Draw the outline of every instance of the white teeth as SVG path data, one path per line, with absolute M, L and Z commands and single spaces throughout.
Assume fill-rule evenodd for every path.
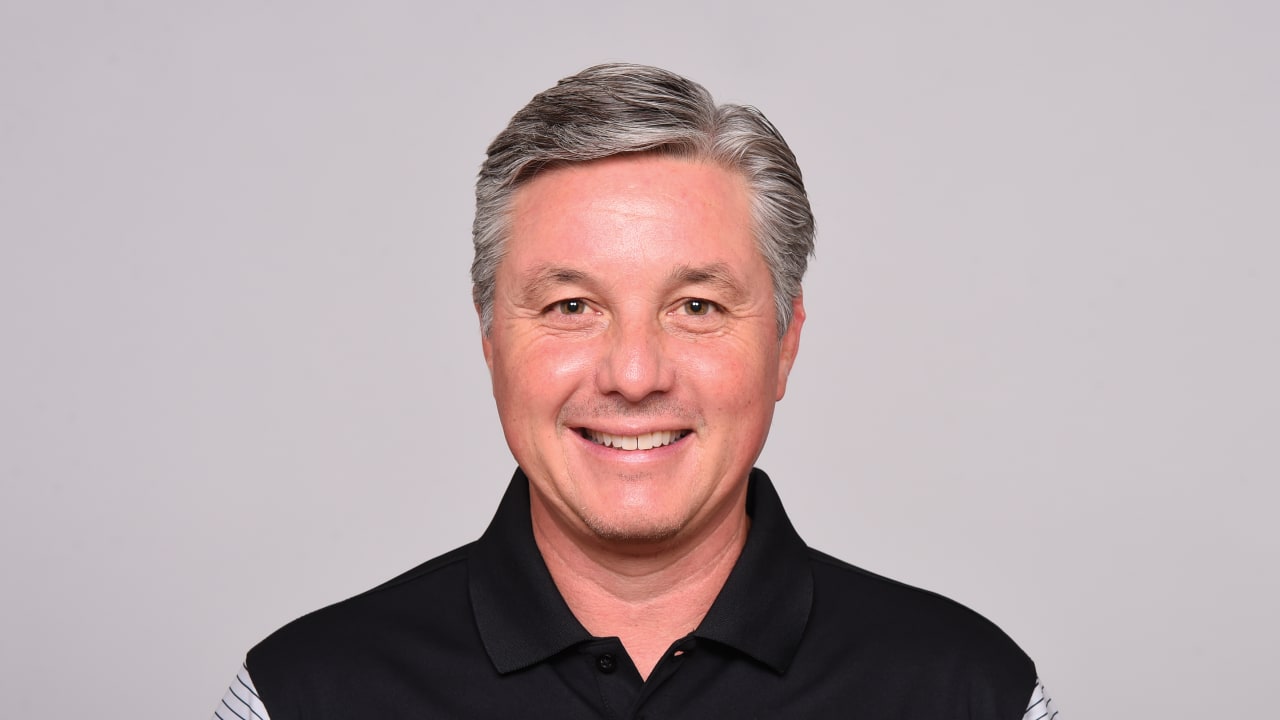
M 668 445 L 684 436 L 687 431 L 657 431 L 636 436 L 622 436 L 590 430 L 584 430 L 582 434 L 598 444 L 624 450 L 647 450 Z

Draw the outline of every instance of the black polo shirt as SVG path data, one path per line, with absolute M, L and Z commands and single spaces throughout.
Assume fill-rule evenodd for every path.
M 817 718 L 902 719 L 981 718 L 1019 720 L 1035 685 L 1034 665 L 1004 633 L 979 615 L 943 597 L 877 576 L 808 548 L 794 530 L 767 475 L 756 469 L 751 475 L 747 501 L 752 523 L 743 552 L 706 617 L 692 633 L 676 641 L 644 682 L 618 639 L 591 637 L 569 610 L 548 573 L 531 535 L 528 480 L 517 471 L 491 525 L 479 540 L 428 562 L 375 589 L 292 622 L 249 651 L 247 666 L 272 720 L 331 718 L 652 718 Z

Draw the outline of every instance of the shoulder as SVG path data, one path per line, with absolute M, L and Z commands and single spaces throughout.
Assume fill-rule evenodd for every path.
M 448 635 L 474 633 L 467 584 L 467 559 L 471 544 L 428 561 L 368 591 L 305 615 L 283 626 L 250 650 L 247 663 L 256 683 L 271 686 L 278 677 L 322 676 L 336 668 L 348 668 L 373 654 L 384 656 L 411 642 L 444 641 Z
M 927 616 L 968 624 L 972 623 L 987 629 L 998 629 L 983 617 L 965 606 L 940 594 L 898 581 L 851 564 L 815 549 L 809 548 L 808 553 L 816 581 L 823 583 L 823 588 L 833 593 L 855 593 L 857 601 L 889 613 L 895 609 L 903 613 L 924 612 Z
M 814 579 L 814 598 L 810 620 L 810 631 L 823 639 L 818 642 L 836 652 L 850 654 L 906 676 L 917 674 L 973 688 L 977 685 L 1002 688 L 1024 702 L 1034 683 L 1035 671 L 1032 661 L 1005 632 L 982 615 L 949 598 L 872 573 L 813 549 L 808 552 Z

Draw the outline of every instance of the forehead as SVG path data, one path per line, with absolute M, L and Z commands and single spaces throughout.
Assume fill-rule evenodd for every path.
M 535 254 L 563 254 L 568 258 L 594 256 L 608 248 L 651 261 L 662 255 L 718 255 L 721 262 L 747 262 L 758 258 L 752 227 L 750 196 L 745 179 L 739 174 L 712 163 L 655 155 L 617 157 L 559 167 L 538 175 L 515 192 L 512 205 L 509 258 Z

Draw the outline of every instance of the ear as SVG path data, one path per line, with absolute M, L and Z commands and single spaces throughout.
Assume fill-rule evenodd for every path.
M 796 296 L 792 302 L 792 319 L 786 331 L 780 341 L 777 373 L 778 372 L 775 401 L 780 401 L 784 397 L 788 378 L 798 352 L 801 332 L 806 317 L 802 294 Z
M 483 355 L 491 376 L 493 371 L 493 350 L 491 341 L 483 326 L 483 316 L 480 306 L 476 303 L 475 308 L 477 315 L 479 321 Z

